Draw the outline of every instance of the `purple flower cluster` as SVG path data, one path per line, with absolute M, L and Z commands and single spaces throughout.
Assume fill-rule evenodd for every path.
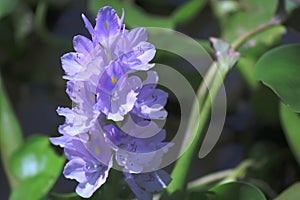
M 167 152 L 164 129 L 159 129 L 156 123 L 150 120 L 164 120 L 168 116 L 164 108 L 169 94 L 157 88 L 158 76 L 156 72 L 149 70 L 155 65 L 149 63 L 155 55 L 156 51 L 154 46 L 147 42 L 147 31 L 143 28 L 138 28 L 128 31 L 123 23 L 124 13 L 120 19 L 115 10 L 107 6 L 100 9 L 97 16 L 95 28 L 83 14 L 83 20 L 87 29 L 91 35 L 91 40 L 81 35 L 75 36 L 73 41 L 75 52 L 68 53 L 62 56 L 61 61 L 65 74 L 63 78 L 67 80 L 67 93 L 75 105 L 71 108 L 57 108 L 58 114 L 66 118 L 65 123 L 58 128 L 62 136 L 55 138 L 51 138 L 51 142 L 63 148 L 68 161 L 63 172 L 66 178 L 74 179 L 79 182 L 76 191 L 80 196 L 88 198 L 106 181 L 110 169 L 115 165 L 122 169 L 127 183 L 139 199 L 151 199 L 153 192 L 162 191 L 170 182 L 172 178 L 164 171 L 159 169 L 163 156 L 161 152 Z M 143 80 L 138 72 L 147 75 Z M 118 126 L 122 122 L 122 129 Z M 156 152 L 163 149 L 160 153 Z

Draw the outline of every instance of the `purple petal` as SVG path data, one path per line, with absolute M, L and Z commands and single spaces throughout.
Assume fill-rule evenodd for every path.
M 57 146 L 59 146 L 63 148 L 65 147 L 66 143 L 67 143 L 72 139 L 71 137 L 67 135 L 62 135 L 64 136 L 56 137 L 51 137 L 50 139 L 51 143 Z
M 74 179 L 79 182 L 83 182 L 87 181 L 86 178 L 84 168 L 86 163 L 83 159 L 79 158 L 75 158 L 77 159 L 73 159 L 67 163 L 64 169 L 64 171 L 63 173 L 65 177 L 70 179 Z
M 99 81 L 97 91 L 101 90 L 109 94 L 111 94 L 113 90 L 116 86 L 119 80 L 124 76 L 124 72 L 122 68 L 122 65 L 118 62 L 112 62 L 105 70 L 101 75 L 101 77 Z
M 74 37 L 73 41 L 74 49 L 78 52 L 84 54 L 86 57 L 93 49 L 93 45 L 91 41 L 87 38 L 83 36 L 79 35 L 78 35 Z
M 106 7 L 101 8 L 98 13 L 96 19 L 95 32 L 97 33 L 97 37 L 98 39 L 101 44 L 106 46 L 107 48 L 110 43 L 110 39 L 119 33 L 121 28 L 121 21 L 118 16 L 115 10 L 108 6 L 104 6 Z
M 97 111 L 91 111 L 87 113 L 82 110 L 80 110 L 76 107 L 71 109 L 67 108 L 62 108 L 58 107 L 57 112 L 60 116 L 65 116 L 66 118 L 65 124 L 59 126 L 59 132 L 63 134 L 67 134 L 73 136 L 78 134 L 87 132 L 95 123 L 100 113 Z
M 149 172 L 150 173 L 139 174 L 135 175 L 135 180 L 137 184 L 138 185 L 143 188 L 145 188 L 145 190 L 152 193 L 155 192 L 159 192 L 161 191 L 168 186 L 171 181 L 171 178 L 169 174 L 163 170 L 157 170 L 159 171 Z
M 126 80 L 122 81 L 122 79 L 113 93 L 111 101 L 111 111 L 108 113 L 107 118 L 116 121 L 120 121 L 124 119 L 124 115 L 131 111 L 137 98 L 135 97 L 139 94 L 135 92 L 139 87 L 140 87 L 142 83 L 140 78 L 136 76 L 131 76 L 133 77 L 125 78 L 127 77 L 123 78 Z
M 137 197 L 138 199 L 147 200 L 152 200 L 152 196 L 154 196 L 149 192 L 148 192 L 144 189 L 139 186 L 135 181 L 134 176 L 129 173 L 124 173 L 125 177 L 125 180 L 131 189 Z
M 84 70 L 84 67 L 81 65 L 80 60 L 83 56 L 83 54 L 71 52 L 71 53 L 64 54 L 61 58 L 62 66 L 66 74 L 70 76 L 74 75 Z
M 84 14 L 82 14 L 82 18 L 85 24 L 85 26 L 93 38 L 94 41 L 95 33 L 95 32 L 91 24 L 87 18 Z
M 135 47 L 136 46 L 141 42 L 147 41 L 147 32 L 145 28 L 136 28 L 131 30 L 130 30 L 127 36 L 128 40 L 129 42 L 130 40 L 131 47 Z

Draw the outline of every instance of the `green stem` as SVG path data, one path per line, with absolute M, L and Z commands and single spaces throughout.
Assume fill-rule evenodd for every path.
M 200 146 L 200 140 L 207 121 L 210 114 L 211 105 L 215 98 L 218 92 L 220 87 L 223 83 L 223 80 L 226 76 L 228 71 L 219 71 L 218 67 L 213 67 L 218 65 L 214 62 L 207 73 L 202 82 L 197 92 L 197 99 L 201 108 L 201 114 L 199 118 L 199 122 L 192 122 L 189 124 L 188 129 L 192 130 L 195 135 L 194 139 L 192 143 L 186 151 L 177 162 L 175 167 L 171 175 L 173 179 L 169 186 L 167 188 L 167 192 L 169 195 L 181 190 L 182 191 L 186 190 L 187 176 L 194 156 Z M 271 21 L 256 28 L 246 33 L 231 44 L 234 49 L 238 49 L 241 45 L 252 37 L 270 28 L 279 24 L 279 21 L 275 20 L 271 20 Z M 193 116 L 197 116 L 197 113 L 193 113 L 198 110 L 194 108 L 190 118 L 193 121 Z M 210 88 L 210 95 L 207 95 L 207 88 Z M 221 78 L 217 77 L 218 73 L 221 73 Z M 211 87 L 208 87 L 207 84 L 211 85 Z M 193 125 L 195 127 L 189 127 Z
M 198 179 L 188 183 L 187 187 L 190 192 L 195 191 L 202 191 L 208 189 L 213 184 L 219 183 L 220 182 L 232 174 L 234 170 L 232 169 L 227 169 L 229 170 L 220 171 L 210 174 L 209 174 Z
M 268 22 L 259 26 L 256 28 L 246 33 L 240 37 L 232 43 L 232 48 L 237 49 L 242 45 L 248 40 L 258 34 L 272 27 L 279 25 L 281 22 L 278 20 L 273 19 Z
M 45 0 L 41 0 L 37 5 L 34 22 L 35 22 L 35 26 L 37 35 L 44 41 L 48 44 L 52 45 L 65 47 L 68 46 L 68 43 L 64 40 L 63 39 L 56 36 L 50 32 L 49 31 L 45 25 L 46 23 L 46 17 L 48 6 L 46 1 Z

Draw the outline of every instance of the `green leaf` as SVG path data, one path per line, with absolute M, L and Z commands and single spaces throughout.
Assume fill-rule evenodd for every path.
M 292 200 L 299 199 L 300 195 L 300 183 L 296 183 L 294 184 L 285 190 L 276 198 L 273 200 Z
M 50 145 L 49 139 L 47 136 L 37 135 L 29 138 L 13 155 L 11 159 L 9 164 L 13 174 L 18 180 L 22 181 L 30 177 L 35 176 L 39 174 L 48 174 L 53 176 L 57 176 L 60 172 L 63 164 L 64 164 L 64 158 L 56 155 L 52 149 Z
M 42 173 L 35 176 L 28 178 L 19 184 L 12 192 L 10 196 L 9 200 L 21 200 L 19 199 L 26 200 L 40 200 L 52 187 L 56 180 L 56 178 L 54 178 L 49 174 L 44 174 Z M 51 170 L 50 167 L 49 170 Z
M 30 138 L 14 153 L 11 159 L 9 164 L 13 174 L 20 182 L 20 183 L 13 191 L 10 197 L 11 200 L 15 200 L 19 199 L 30 200 L 39 199 L 42 197 L 51 189 L 57 178 L 61 172 L 64 162 L 64 158 L 56 155 L 52 149 L 50 145 L 49 138 L 46 136 L 37 135 Z
M 270 48 L 279 42 L 282 36 L 286 31 L 285 27 L 280 25 L 273 27 L 259 34 L 252 38 L 251 39 L 252 46 L 250 43 L 239 50 L 242 55 L 242 56 L 239 60 L 236 66 L 248 85 L 251 89 L 255 89 L 258 85 L 258 80 L 255 79 L 254 74 L 254 68 L 255 64 L 259 58 L 261 56 Z
M 18 0 L 0 0 L 0 18 L 1 18 L 10 13 L 16 6 L 18 2 Z
M 19 124 L 10 104 L 7 96 L 5 92 L 4 87 L 1 81 L 1 76 L 0 78 L 0 151 L 3 164 L 11 187 L 16 186 L 17 182 L 11 174 L 9 166 L 9 160 L 15 150 L 21 145 L 23 141 L 21 129 Z
M 300 84 L 300 61 L 299 57 L 300 53 L 300 45 L 288 45 L 276 48 L 268 52 L 261 57 L 255 66 L 255 75 L 256 79 L 263 81 L 263 83 L 269 87 L 280 97 L 283 102 L 291 107 L 295 112 L 300 112 L 300 92 L 299 88 Z
M 263 193 L 256 187 L 255 186 L 248 183 L 238 182 L 228 182 L 214 187 L 209 190 L 209 191 L 213 193 L 208 195 L 208 200 L 221 200 L 225 199 L 240 200 L 266 200 L 266 199 Z
M 239 1 L 238 5 L 235 5 L 233 10 L 230 14 L 226 15 L 220 13 L 219 9 L 221 0 L 213 0 L 213 7 L 221 23 L 222 34 L 221 38 L 227 41 L 231 42 L 241 35 L 255 28 L 261 24 L 268 22 L 272 17 L 276 10 L 278 0 L 247 0 Z
M 207 2 L 207 0 L 190 0 L 182 6 L 180 7 L 172 13 L 172 18 L 177 26 L 177 24 L 181 24 L 189 20 L 201 11 L 202 7 L 203 9 Z
M 125 17 L 124 22 L 132 28 L 137 27 L 160 27 L 173 29 L 175 27 L 174 22 L 171 18 L 159 16 L 148 14 L 139 7 L 135 5 L 133 1 L 127 1 L 113 0 L 115 1 L 107 0 L 89 0 L 88 3 L 88 7 L 91 12 L 95 15 L 97 14 L 99 9 L 102 7 L 109 5 L 115 9 L 118 13 L 120 17 L 121 16 L 122 10 L 123 7 L 125 11 Z
M 281 123 L 283 128 L 288 142 L 291 149 L 295 156 L 296 160 L 297 160 L 299 165 L 300 165 L 300 147 L 299 143 L 300 139 L 300 131 L 299 133 L 300 125 L 300 120 L 299 116 L 288 107 L 283 104 L 282 103 L 280 107 L 280 111 Z
M 72 200 L 80 200 L 84 198 L 81 198 L 78 194 L 74 192 L 74 193 L 61 194 L 57 193 L 51 193 L 47 196 L 47 200 L 69 200 L 67 199 Z

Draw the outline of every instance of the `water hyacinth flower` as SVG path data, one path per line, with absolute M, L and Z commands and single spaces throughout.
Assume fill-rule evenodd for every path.
M 168 94 L 162 90 L 156 88 L 158 81 L 158 73 L 149 70 L 155 65 L 150 62 L 155 55 L 155 47 L 147 41 L 147 31 L 143 28 L 136 28 L 128 31 L 123 23 L 124 13 L 120 19 L 115 10 L 108 6 L 100 9 L 96 18 L 96 25 L 93 27 L 87 18 L 82 15 L 85 26 L 92 37 L 90 39 L 80 35 L 74 37 L 73 42 L 75 52 L 67 53 L 61 57 L 62 68 L 66 71 L 63 78 L 67 80 L 67 87 L 66 91 L 73 103 L 73 108 L 57 108 L 58 114 L 65 117 L 65 123 L 59 126 L 60 137 L 50 139 L 53 144 L 62 147 L 68 160 L 63 172 L 66 178 L 74 179 L 79 183 L 75 191 L 84 198 L 90 198 L 96 190 L 104 184 L 112 167 L 117 166 L 122 169 L 126 182 L 139 199 L 152 199 L 152 193 L 161 191 L 170 183 L 171 179 L 167 173 L 159 168 L 164 153 L 168 151 L 165 140 L 165 131 L 150 120 L 164 120 L 167 116 L 167 112 L 164 108 L 168 98 Z M 148 74 L 145 81 L 136 74 L 140 71 Z M 125 122 L 121 128 L 116 125 L 121 122 Z

